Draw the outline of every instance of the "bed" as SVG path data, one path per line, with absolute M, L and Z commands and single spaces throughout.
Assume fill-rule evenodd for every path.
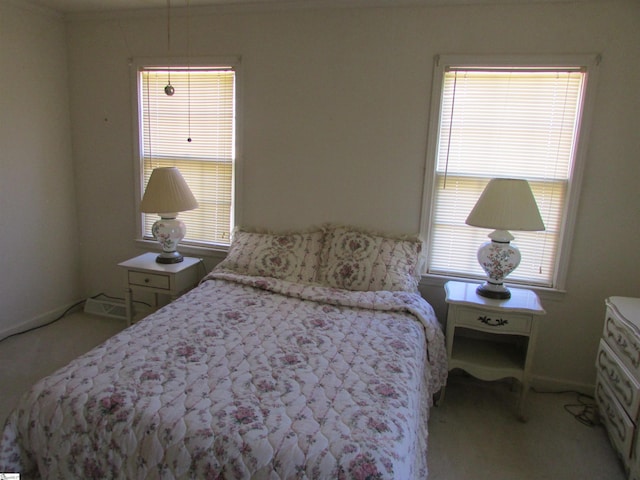
M 429 304 L 416 291 L 420 244 L 417 240 L 392 238 L 344 227 L 331 228 L 282 234 L 236 231 L 227 258 L 203 279 L 198 287 L 35 384 L 6 421 L 0 443 L 0 472 L 23 472 L 23 478 L 239 479 L 426 479 L 427 423 L 433 396 L 446 381 L 446 357 L 442 330 Z

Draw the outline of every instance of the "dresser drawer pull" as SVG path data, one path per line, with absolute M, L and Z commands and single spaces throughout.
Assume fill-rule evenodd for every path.
M 478 316 L 478 321 L 489 326 L 497 326 L 495 327 L 503 326 L 508 324 L 508 320 L 500 318 L 496 319 L 492 319 L 491 317 L 485 316 Z
M 611 405 L 605 404 L 606 415 L 610 422 L 610 425 L 614 428 L 617 435 L 620 440 L 624 442 L 626 439 L 626 432 L 620 421 L 617 413 Z
M 600 350 L 598 358 L 598 365 L 602 371 L 610 381 L 615 391 L 621 395 L 621 399 L 628 408 L 633 404 L 633 387 L 629 381 L 621 377 L 614 364 L 610 360 L 604 351 Z
M 607 316 L 606 323 L 607 338 L 611 339 L 619 348 L 622 354 L 624 354 L 628 359 L 633 367 L 637 369 L 640 365 L 640 346 L 635 342 L 628 338 L 628 333 L 621 328 L 617 326 L 613 319 Z
M 604 407 L 606 417 L 609 421 L 610 427 L 615 430 L 617 437 L 621 442 L 626 443 L 627 435 L 627 429 L 626 429 L 618 411 L 613 406 L 614 400 L 606 394 L 598 384 L 597 393 L 599 402 L 601 409 Z

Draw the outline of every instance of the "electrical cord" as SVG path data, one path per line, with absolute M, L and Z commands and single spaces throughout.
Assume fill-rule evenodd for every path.
M 200 268 L 202 271 L 201 278 L 198 283 L 199 286 L 204 280 L 208 272 L 207 269 L 206 265 L 203 258 L 199 258 L 199 262 L 198 264 Z
M 96 299 L 100 297 L 103 297 L 112 300 L 116 300 L 124 302 L 124 298 L 122 297 L 118 297 L 110 296 L 106 294 L 102 293 L 101 293 L 94 296 L 90 297 L 92 299 Z M 150 308 L 152 308 L 151 304 L 141 301 L 133 300 L 133 303 L 136 303 L 144 305 Z
M 583 402 L 581 398 L 581 394 L 578 394 L 577 404 L 568 404 L 564 406 L 565 410 L 572 415 L 573 415 L 576 420 L 588 427 L 594 427 L 599 424 L 598 419 L 598 412 L 596 404 Z M 588 398 L 593 398 L 588 396 L 584 396 Z
M 203 258 L 200 258 L 199 261 L 199 265 L 201 268 L 203 278 L 208 273 L 206 265 Z
M 33 327 L 23 331 L 17 332 L 1 339 L 0 338 L 0 343 L 1 343 L 10 338 L 28 333 L 39 329 L 45 327 L 49 326 L 65 317 L 70 313 L 76 308 L 86 303 L 87 299 L 84 299 L 74 303 L 70 306 L 62 313 L 57 317 L 44 324 Z M 124 299 L 120 297 L 115 297 L 107 295 L 103 293 L 100 293 L 88 298 L 95 299 L 103 297 L 113 300 L 120 300 L 124 301 Z M 138 301 L 134 301 L 134 303 L 139 303 L 151 308 L 151 305 L 145 302 Z
M 60 320 L 66 316 L 77 307 L 86 303 L 87 299 L 83 299 L 75 303 L 66 309 L 62 314 L 48 322 L 28 329 L 23 331 L 17 332 L 1 339 L 0 342 L 1 343 L 10 338 L 31 332 L 38 329 L 51 325 Z M 95 299 L 103 297 L 112 300 L 118 300 L 124 302 L 124 298 L 110 296 L 104 293 L 100 293 L 88 298 Z M 199 261 L 199 265 L 203 272 L 203 278 L 208 273 L 204 259 L 200 257 Z M 137 303 L 152 308 L 150 304 L 146 302 L 138 301 L 134 300 L 133 303 Z
M 0 340 L 0 344 L 1 343 L 13 337 L 31 332 L 44 327 L 51 325 L 56 322 L 63 318 L 67 315 L 74 309 L 79 306 L 84 304 L 86 302 L 86 298 L 82 300 L 75 303 L 69 307 L 61 314 L 57 317 L 50 321 L 41 325 L 36 326 L 23 331 L 17 332 L 6 337 Z
M 574 390 L 554 391 L 542 391 L 532 388 L 532 391 L 542 394 L 576 394 L 576 403 L 570 403 L 563 406 L 566 412 L 573 416 L 579 422 L 588 427 L 594 427 L 599 425 L 598 415 L 598 408 L 594 401 L 594 397 Z

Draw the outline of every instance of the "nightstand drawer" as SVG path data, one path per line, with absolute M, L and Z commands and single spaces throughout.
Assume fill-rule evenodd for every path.
M 601 340 L 596 362 L 597 372 L 598 374 L 616 396 L 619 402 L 631 418 L 636 418 L 640 401 L 640 386 L 624 366 L 620 362 L 607 343 Z
M 495 312 L 461 307 L 458 310 L 458 317 L 456 322 L 456 326 L 466 327 L 478 330 L 488 331 L 494 333 L 530 335 L 531 329 L 531 316 L 507 312 Z
M 166 304 L 166 300 L 174 300 L 196 286 L 204 273 L 204 263 L 202 259 L 193 257 L 184 257 L 183 261 L 171 264 L 157 263 L 157 252 L 149 252 L 117 264 L 123 269 L 125 284 L 125 299 L 127 322 L 130 326 L 136 313 L 134 309 L 133 294 L 137 291 L 146 295 L 154 294 L 153 306 L 158 307 Z
M 170 290 L 170 278 L 166 275 L 146 273 L 145 272 L 129 271 L 128 274 L 129 283 L 132 285 L 144 286 L 148 287 L 161 289 Z
M 598 375 L 596 385 L 596 402 L 598 406 L 600 417 L 608 432 L 609 437 L 616 448 L 623 456 L 625 460 L 629 458 L 631 451 L 635 427 L 633 423 L 615 398 L 614 394 L 607 386 L 605 381 Z

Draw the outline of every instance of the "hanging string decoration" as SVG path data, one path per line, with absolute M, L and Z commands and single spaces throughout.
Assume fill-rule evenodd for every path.
M 170 58 L 171 48 L 171 0 L 167 0 L 167 43 L 168 55 Z M 168 65 L 168 84 L 165 86 L 164 91 L 167 96 L 173 96 L 175 92 L 175 88 L 171 84 L 171 69 Z

